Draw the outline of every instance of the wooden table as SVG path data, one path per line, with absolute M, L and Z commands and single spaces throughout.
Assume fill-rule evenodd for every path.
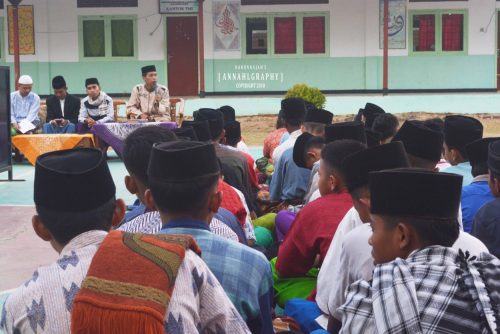
M 12 137 L 12 143 L 28 160 L 34 166 L 39 155 L 49 152 L 75 148 L 76 147 L 94 147 L 94 138 L 93 134 L 35 134 L 33 135 L 19 135 Z

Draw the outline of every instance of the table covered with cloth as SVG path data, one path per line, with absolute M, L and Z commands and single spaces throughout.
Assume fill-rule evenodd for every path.
M 138 122 L 136 123 L 110 123 L 96 124 L 92 127 L 91 132 L 95 135 L 101 140 L 112 147 L 115 151 L 120 158 L 122 153 L 125 138 L 132 132 L 136 129 L 145 126 L 160 126 L 169 129 L 175 129 L 177 126 L 175 122 Z
M 19 135 L 12 137 L 12 143 L 27 159 L 34 166 L 39 155 L 49 152 L 70 149 L 77 147 L 94 147 L 94 139 L 92 134 L 34 134 L 32 135 Z

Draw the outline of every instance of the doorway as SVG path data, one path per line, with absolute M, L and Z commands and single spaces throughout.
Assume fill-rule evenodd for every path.
M 168 88 L 171 96 L 197 96 L 199 84 L 198 79 L 198 34 L 197 36 L 198 25 L 196 16 L 181 16 L 179 17 L 167 17 L 167 58 L 168 80 Z

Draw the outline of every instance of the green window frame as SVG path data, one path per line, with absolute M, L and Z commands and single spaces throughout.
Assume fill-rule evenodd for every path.
M 123 15 L 118 16 L 80 16 L 78 24 L 79 28 L 79 46 L 80 60 L 87 61 L 100 61 L 133 60 L 138 58 L 138 53 L 137 16 Z M 98 35 L 93 41 L 85 35 L 90 31 Z M 100 47 L 91 48 L 96 44 L 100 44 Z
M 242 58 L 293 58 L 316 57 L 325 57 L 329 56 L 330 43 L 329 32 L 330 31 L 329 16 L 329 12 L 306 12 L 302 13 L 254 13 L 242 14 L 241 26 L 240 28 L 242 32 L 241 45 L 241 52 Z M 304 19 L 310 17 L 324 17 L 324 53 L 308 53 L 304 52 Z M 267 20 L 267 53 L 263 54 L 247 54 L 247 19 L 258 19 L 258 18 Z M 277 53 L 275 49 L 275 36 L 276 38 L 275 21 L 276 18 L 295 18 L 295 53 Z
M 409 11 L 408 29 L 408 38 L 409 54 L 414 56 L 437 55 L 442 55 L 446 56 L 453 55 L 464 55 L 468 54 L 468 10 L 464 9 L 437 9 L 435 10 L 415 10 Z M 414 45 L 413 35 L 414 33 L 414 18 L 419 15 L 434 15 L 435 21 L 435 51 L 414 51 Z M 459 51 L 443 51 L 443 15 L 462 14 L 463 16 L 463 41 L 462 39 L 463 50 Z
M 8 52 L 8 48 L 6 48 L 5 43 L 5 30 L 6 28 L 4 24 L 5 24 L 4 18 L 2 17 L 0 17 L 0 62 L 6 62 L 6 53 Z

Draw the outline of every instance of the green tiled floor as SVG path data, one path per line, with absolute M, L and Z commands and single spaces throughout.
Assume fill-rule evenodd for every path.
M 33 205 L 33 195 L 34 167 L 26 162 L 22 164 L 15 164 L 13 171 L 15 179 L 25 179 L 25 182 L 0 182 L 0 205 Z M 117 197 L 124 199 L 127 203 L 131 203 L 136 199 L 126 189 L 124 183 L 124 177 L 127 173 L 123 163 L 118 159 L 109 159 L 108 164 L 110 169 L 117 189 Z M 0 174 L 0 179 L 7 179 L 7 173 Z

